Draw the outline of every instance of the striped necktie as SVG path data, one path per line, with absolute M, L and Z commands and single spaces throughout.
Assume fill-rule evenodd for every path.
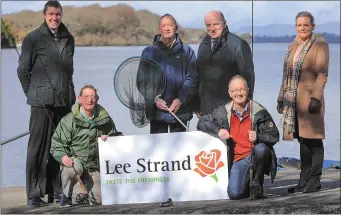
M 212 40 L 211 45 L 211 50 L 213 51 L 216 46 L 218 42 L 218 40 Z

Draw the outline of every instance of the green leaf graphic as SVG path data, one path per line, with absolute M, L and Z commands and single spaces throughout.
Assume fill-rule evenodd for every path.
M 217 178 L 216 174 L 209 176 L 214 179 L 216 183 L 218 182 L 218 178 Z

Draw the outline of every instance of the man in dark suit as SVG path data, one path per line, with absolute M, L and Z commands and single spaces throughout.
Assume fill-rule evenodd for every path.
M 27 104 L 31 106 L 31 113 L 29 125 L 30 138 L 29 139 L 27 153 L 26 178 L 27 204 L 33 206 L 41 205 L 45 203 L 41 198 L 46 194 L 49 194 L 48 200 L 52 203 L 61 192 L 60 173 L 59 164 L 50 154 L 51 139 L 54 129 L 61 118 L 71 111 L 71 107 L 75 102 L 75 94 L 72 80 L 73 72 L 74 39 L 66 27 L 61 21 L 62 17 L 62 5 L 57 1 L 48 1 L 45 5 L 43 12 L 44 18 L 44 23 L 38 28 L 28 34 L 23 41 L 21 54 L 17 71 L 23 90 L 27 98 Z
M 198 117 L 212 113 L 213 110 L 226 103 L 232 100 L 229 94 L 228 84 L 233 76 L 240 75 L 245 78 L 249 87 L 249 96 L 251 100 L 253 96 L 255 79 L 254 68 L 250 46 L 245 40 L 230 32 L 225 19 L 223 13 L 219 11 L 210 11 L 205 16 L 205 23 L 207 34 L 199 46 L 197 60 L 199 80 L 199 98 L 196 113 Z

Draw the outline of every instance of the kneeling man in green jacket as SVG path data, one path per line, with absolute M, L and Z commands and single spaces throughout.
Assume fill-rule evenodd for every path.
M 81 90 L 78 99 L 78 103 L 75 104 L 71 112 L 61 119 L 52 137 L 51 154 L 61 165 L 61 175 L 63 194 L 60 205 L 62 207 L 72 206 L 72 198 L 73 188 L 77 181 L 77 176 L 81 176 L 83 180 L 86 189 L 90 195 L 89 202 L 93 204 L 101 204 L 100 183 L 99 161 L 98 140 L 99 136 L 104 141 L 110 136 L 118 136 L 123 134 L 117 131 L 114 123 L 106 110 L 97 103 L 99 98 L 96 89 L 91 85 L 85 85 Z

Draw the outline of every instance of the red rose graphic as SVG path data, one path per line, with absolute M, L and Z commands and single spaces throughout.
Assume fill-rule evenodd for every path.
M 193 170 L 198 173 L 203 177 L 209 176 L 213 178 L 217 183 L 218 179 L 216 175 L 216 171 L 220 168 L 224 166 L 224 162 L 220 161 L 221 153 L 218 149 L 214 149 L 209 153 L 205 153 L 207 152 L 202 151 L 197 155 L 195 157 L 195 161 L 197 166 L 198 167 Z

